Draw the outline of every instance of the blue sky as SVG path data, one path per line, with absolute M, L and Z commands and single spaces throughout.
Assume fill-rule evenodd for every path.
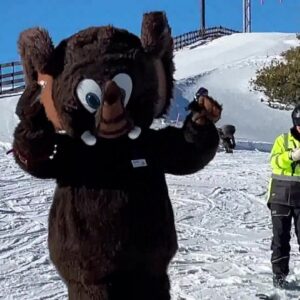
M 90 26 L 100 26 L 109 24 L 126 29 L 139 35 L 142 17 L 142 13 L 154 10 L 162 10 L 166 12 L 174 36 L 198 29 L 200 25 L 200 0 L 111 0 L 107 1 L 95 0 L 0 0 L 0 63 L 8 62 L 19 59 L 16 46 L 19 33 L 25 29 L 36 26 L 41 26 L 48 30 L 55 44 L 77 31 Z M 278 0 L 264 0 L 264 5 L 260 5 L 260 0 L 252 0 L 252 31 L 300 32 L 300 0 L 283 0 L 281 5 Z M 206 27 L 215 26 L 222 26 L 242 31 L 242 0 L 206 0 Z

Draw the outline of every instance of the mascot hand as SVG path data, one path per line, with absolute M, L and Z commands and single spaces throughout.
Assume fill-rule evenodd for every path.
M 218 102 L 211 97 L 207 96 L 200 96 L 195 102 L 191 108 L 192 114 L 192 121 L 197 124 L 200 125 L 204 125 L 210 122 L 216 123 L 220 118 L 221 117 L 222 107 Z
M 41 93 L 41 87 L 37 82 L 33 82 L 28 85 L 18 101 L 16 108 L 16 113 L 20 119 L 21 120 L 29 119 L 30 118 L 38 114 L 42 108 L 42 106 L 39 100 L 39 97 Z

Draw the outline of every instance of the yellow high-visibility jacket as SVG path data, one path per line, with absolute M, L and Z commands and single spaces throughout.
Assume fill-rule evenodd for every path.
M 300 148 L 300 141 L 294 138 L 291 133 L 286 133 L 277 137 L 272 148 L 270 158 L 272 173 L 269 189 L 268 200 L 268 204 L 274 203 L 296 207 L 300 207 L 300 161 L 296 162 L 292 161 L 291 156 L 291 151 L 295 148 Z

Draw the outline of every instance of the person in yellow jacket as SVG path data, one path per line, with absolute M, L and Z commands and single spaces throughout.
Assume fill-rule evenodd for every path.
M 269 190 L 268 205 L 271 211 L 273 230 L 273 235 L 271 248 L 272 252 L 271 260 L 273 275 L 273 283 L 275 287 L 284 288 L 288 285 L 286 278 L 289 272 L 290 247 L 291 229 L 292 219 L 294 220 L 295 232 L 300 246 L 300 105 L 296 105 L 292 113 L 293 126 L 289 133 L 282 134 L 276 138 L 272 149 L 270 158 L 272 170 L 271 180 Z

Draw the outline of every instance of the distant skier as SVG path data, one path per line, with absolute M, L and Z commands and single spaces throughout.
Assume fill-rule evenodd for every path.
M 196 93 L 194 97 L 194 100 L 196 100 L 201 96 L 208 96 L 208 90 L 206 88 L 202 87 L 200 87 Z
M 188 111 L 189 110 L 194 110 L 192 109 L 197 108 L 198 104 L 198 99 L 199 101 L 201 97 L 207 97 L 208 95 L 208 90 L 206 88 L 202 87 L 200 87 L 195 94 L 194 97 L 193 102 L 192 100 L 189 104 L 185 109 Z
M 222 145 L 224 148 L 226 153 L 233 153 L 233 149 L 234 149 L 236 145 L 234 136 L 236 129 L 234 125 L 225 125 L 220 128 L 218 128 L 220 138 Z
M 290 247 L 291 229 L 292 219 L 294 220 L 295 230 L 299 246 L 300 244 L 300 105 L 296 105 L 292 113 L 293 126 L 288 133 L 280 134 L 275 141 L 270 156 L 270 160 L 272 171 L 271 181 L 269 185 L 268 202 L 268 206 L 271 211 L 273 230 L 273 235 L 271 247 L 272 251 L 271 259 L 273 275 L 273 283 L 275 287 L 284 288 L 289 287 L 286 278 L 289 272 Z

